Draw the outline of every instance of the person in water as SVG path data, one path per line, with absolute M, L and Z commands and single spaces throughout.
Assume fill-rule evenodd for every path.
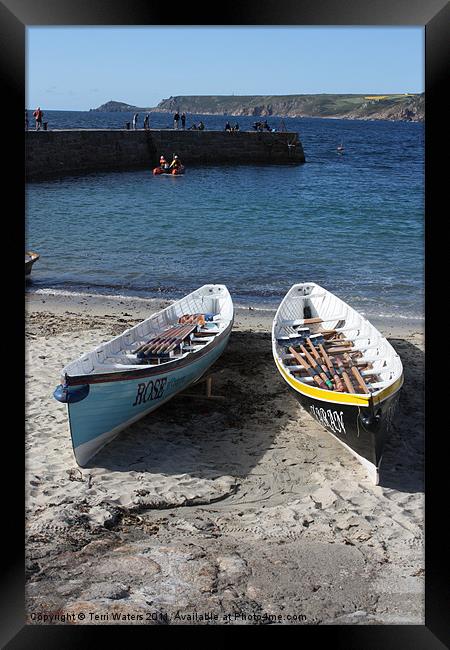
M 174 169 L 179 170 L 182 166 L 181 162 L 178 156 L 174 154 L 173 159 L 170 165 L 170 169 Z
M 166 160 L 163 154 L 162 156 L 161 154 L 160 159 L 160 167 L 163 169 L 168 169 L 169 167 L 169 165 Z

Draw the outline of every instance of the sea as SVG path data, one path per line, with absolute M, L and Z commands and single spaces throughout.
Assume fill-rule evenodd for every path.
M 25 289 L 38 294 L 81 295 L 177 299 L 205 283 L 226 283 L 236 305 L 250 308 L 275 309 L 294 282 L 314 281 L 337 295 L 368 318 L 418 322 L 424 319 L 424 125 L 420 123 L 309 118 L 268 117 L 269 127 L 298 133 L 305 152 L 306 164 L 271 165 L 267 164 L 188 166 L 183 176 L 153 176 L 151 170 L 100 173 L 29 183 L 26 187 L 26 249 L 36 250 L 40 255 Z M 132 113 L 44 111 L 48 129 L 83 128 L 123 129 L 132 119 Z M 240 130 L 252 130 L 257 118 L 222 115 L 187 115 L 187 127 L 202 120 L 207 130 L 223 130 L 226 122 L 239 123 Z M 172 117 L 166 113 L 150 113 L 150 128 L 172 128 Z M 144 114 L 139 114 L 138 128 L 142 126 Z

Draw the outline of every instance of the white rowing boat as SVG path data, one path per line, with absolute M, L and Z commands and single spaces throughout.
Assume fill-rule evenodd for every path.
M 62 382 L 54 392 L 55 399 L 67 405 L 69 425 L 75 457 L 80 466 L 85 466 L 96 453 L 126 427 L 143 417 L 198 380 L 217 359 L 226 347 L 232 328 L 234 313 L 231 297 L 225 285 L 205 285 L 175 303 L 65 366 L 62 371 Z

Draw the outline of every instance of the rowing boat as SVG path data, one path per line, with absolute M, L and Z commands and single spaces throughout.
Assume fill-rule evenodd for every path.
M 161 167 L 157 167 L 153 169 L 153 174 L 156 175 L 171 175 L 176 176 L 183 175 L 185 169 L 183 165 L 181 165 L 177 168 L 173 168 L 171 169 L 169 168 L 165 169 Z
M 272 350 L 276 366 L 292 392 L 306 410 L 364 465 L 374 483 L 378 484 L 380 466 L 385 442 L 389 435 L 403 382 L 403 366 L 400 358 L 391 345 L 369 321 L 339 298 L 315 283 L 309 282 L 293 285 L 281 303 L 274 318 L 272 332 Z
M 33 264 L 38 260 L 40 256 L 37 252 L 31 251 L 26 251 L 25 254 L 25 275 L 30 275 L 32 268 Z
M 232 328 L 234 312 L 231 296 L 225 286 L 209 284 L 201 287 L 173 304 L 65 366 L 61 372 L 62 382 L 54 392 L 54 398 L 67 405 L 69 426 L 75 458 L 79 466 L 85 466 L 100 449 L 115 438 L 120 431 L 156 409 L 175 395 L 197 381 L 218 358 L 226 347 Z

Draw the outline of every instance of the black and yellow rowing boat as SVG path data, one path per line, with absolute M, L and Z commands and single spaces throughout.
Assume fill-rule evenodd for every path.
M 307 411 L 330 433 L 334 436 L 365 466 L 374 482 L 378 484 L 378 474 L 385 442 L 389 434 L 403 383 L 403 366 L 399 356 L 391 345 L 369 321 L 339 298 L 315 283 L 301 283 L 293 286 L 285 296 L 275 315 L 272 332 L 272 349 L 277 368 L 293 393 Z

